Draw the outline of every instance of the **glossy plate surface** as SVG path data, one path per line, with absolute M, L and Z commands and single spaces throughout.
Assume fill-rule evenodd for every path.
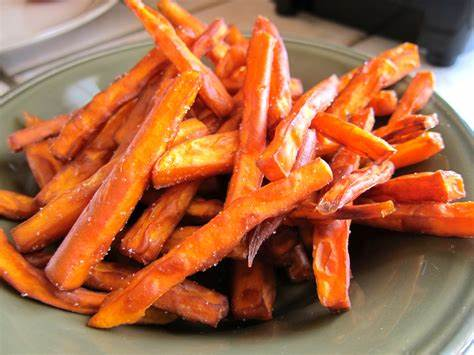
M 474 245 L 473 241 L 393 233 L 355 226 L 351 236 L 351 252 L 353 279 L 351 287 L 352 311 L 339 315 L 331 315 L 315 301 L 315 290 L 313 285 L 280 286 L 274 321 L 237 326 L 228 323 L 215 330 L 181 323 L 166 328 L 126 326 L 108 332 L 85 327 L 86 317 L 57 310 L 28 299 L 23 299 L 9 287 L 0 282 L 0 353 L 114 353 L 138 354 L 154 352 L 164 354 L 297 354 L 436 353 L 440 351 L 455 353 L 465 350 L 472 339 L 474 292 L 473 282 L 474 260 Z M 86 103 L 92 96 L 133 65 L 150 48 L 146 43 L 111 51 L 63 67 L 27 84 L 6 97 L 0 110 L 0 187 L 33 193 L 35 188 L 23 156 L 9 153 L 5 143 L 7 135 L 19 127 L 21 112 L 26 110 L 45 118 L 70 111 Z M 435 95 L 424 112 L 438 112 L 441 123 L 437 130 L 443 134 L 447 148 L 436 157 L 407 171 L 425 171 L 439 169 L 452 169 L 464 175 L 469 200 L 474 198 L 474 143 L 472 132 L 442 99 Z M 349 50 L 325 45 L 287 41 L 293 76 L 303 78 L 306 89 L 332 73 L 340 74 L 361 63 L 366 58 Z M 0 226 L 9 229 L 14 223 L 1 221 Z M 400 83 L 397 89 L 403 90 L 405 83 Z
M 80 26 L 90 21 L 99 16 L 116 4 L 119 0 L 96 0 L 42 1 L 8 0 L 0 0 L 0 53 L 6 51 L 30 45 L 64 33 Z

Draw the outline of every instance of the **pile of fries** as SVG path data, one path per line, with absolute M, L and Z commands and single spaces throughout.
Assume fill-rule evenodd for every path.
M 291 77 L 286 49 L 276 27 L 267 18 L 257 17 L 249 40 L 220 18 L 207 26 L 170 0 L 160 0 L 157 11 L 138 0 L 126 0 L 128 7 L 136 14 L 157 45 L 130 70 L 76 111 L 47 120 L 25 113 L 25 128 L 11 134 L 8 142 L 13 152 L 23 151 L 41 191 L 33 198 L 9 191 L 0 191 L 0 214 L 6 218 L 23 221 L 11 230 L 12 245 L 2 230 L 0 238 L 0 276 L 21 294 L 58 308 L 91 315 L 89 326 L 103 328 L 135 323 L 165 324 L 179 318 L 214 326 L 230 314 L 235 319 L 271 320 L 276 294 L 275 269 L 282 268 L 293 282 L 315 281 L 320 304 L 335 312 L 350 309 L 349 286 L 351 275 L 348 246 L 351 222 L 374 227 L 444 237 L 474 237 L 474 202 L 452 202 L 465 196 L 462 176 L 449 170 L 393 176 L 397 169 L 424 161 L 444 149 L 442 135 L 428 131 L 439 123 L 436 114 L 418 114 L 433 94 L 434 76 L 426 70 L 415 74 L 401 98 L 390 87 L 420 66 L 418 48 L 409 42 L 384 52 L 343 76 L 332 75 L 304 92 L 300 80 Z M 209 289 L 190 278 L 216 265 L 224 258 L 232 259 L 229 296 Z M 212 64 L 213 70 L 200 60 L 205 55 Z

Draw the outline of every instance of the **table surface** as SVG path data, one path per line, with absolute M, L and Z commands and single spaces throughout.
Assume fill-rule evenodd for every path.
M 147 35 L 138 21 L 122 3 L 118 3 L 110 11 L 91 22 L 73 31 L 26 48 L 19 49 L 0 55 L 0 95 L 4 95 L 16 86 L 68 61 L 86 56 L 105 49 L 146 39 Z M 223 17 L 228 22 L 236 25 L 243 30 L 248 31 L 257 15 L 268 16 L 277 26 L 284 37 L 320 41 L 341 46 L 346 46 L 366 54 L 373 55 L 396 45 L 397 41 L 365 33 L 360 30 L 304 13 L 291 17 L 278 16 L 274 10 L 274 4 L 269 0 L 178 0 L 185 8 L 204 21 L 209 22 L 218 17 Z M 436 90 L 459 114 L 470 126 L 474 129 L 474 105 L 468 101 L 468 96 L 472 99 L 472 84 L 474 80 L 474 50 L 462 54 L 454 65 L 448 68 L 434 67 L 423 61 L 423 68 L 434 71 L 437 81 Z

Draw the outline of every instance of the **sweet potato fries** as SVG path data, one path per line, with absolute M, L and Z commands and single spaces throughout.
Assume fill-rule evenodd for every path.
M 180 318 L 214 327 L 227 316 L 240 321 L 272 319 L 279 288 L 278 269 L 283 269 L 290 282 L 316 282 L 320 304 L 335 313 L 351 309 L 349 292 L 351 275 L 349 247 L 352 223 L 401 232 L 429 234 L 436 237 L 474 237 L 474 203 L 457 201 L 467 196 L 462 176 L 451 170 L 405 173 L 397 170 L 427 160 L 445 148 L 441 134 L 429 131 L 440 123 L 436 114 L 425 111 L 434 89 L 434 74 L 426 70 L 414 75 L 403 94 L 391 87 L 421 65 L 417 46 L 407 42 L 386 51 L 347 73 L 327 73 L 327 77 L 305 92 L 300 79 L 291 77 L 286 47 L 275 25 L 265 17 L 257 17 L 249 39 L 220 17 L 206 25 L 171 0 L 160 0 L 156 10 L 139 0 L 124 1 L 142 23 L 157 45 L 129 71 L 79 109 L 45 120 L 25 112 L 25 127 L 7 137 L 12 152 L 23 152 L 40 191 L 34 198 L 15 191 L 0 190 L 0 217 L 21 222 L 10 230 L 11 239 L 0 229 L 0 277 L 21 294 L 62 310 L 93 315 L 88 324 L 98 328 L 110 328 L 125 324 L 165 324 Z M 226 272 L 226 286 L 216 284 L 213 272 Z M 207 55 L 211 66 L 200 59 Z

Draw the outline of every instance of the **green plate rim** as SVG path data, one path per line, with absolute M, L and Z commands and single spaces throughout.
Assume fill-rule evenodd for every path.
M 474 306 L 472 305 L 460 313 L 446 321 L 443 334 L 431 339 L 430 343 L 418 344 L 415 351 L 431 353 L 435 352 L 459 354 L 466 353 L 474 341 L 474 319 L 469 315 L 473 313 Z M 119 46 L 101 51 L 62 63 L 56 68 L 50 69 L 36 77 L 21 84 L 4 96 L 0 98 L 0 108 L 30 88 L 48 79 L 69 69 L 108 55 L 140 48 L 153 44 L 149 39 L 135 43 Z M 294 44 L 308 46 L 350 57 L 353 59 L 364 61 L 371 57 L 350 48 L 317 41 L 311 41 L 286 37 L 284 42 L 289 42 Z M 461 116 L 440 96 L 435 92 L 433 96 L 437 105 L 451 120 L 450 124 L 455 124 L 468 142 L 472 149 L 474 149 L 474 135 L 473 130 Z M 474 289 L 467 287 L 466 298 L 463 300 L 468 300 L 474 298 Z

